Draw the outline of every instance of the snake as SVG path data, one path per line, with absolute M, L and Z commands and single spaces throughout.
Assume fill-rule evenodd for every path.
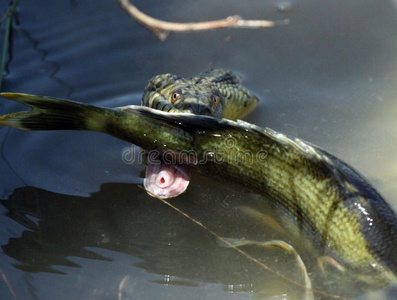
M 254 108 L 257 102 L 256 98 L 241 85 L 238 77 L 227 71 L 216 70 L 188 79 L 169 74 L 155 77 L 146 85 L 141 105 L 131 105 L 114 108 L 100 107 L 58 98 L 17 93 L 1 93 L 3 97 L 29 106 L 32 110 L 7 114 L 0 117 L 0 125 L 25 130 L 87 130 L 105 133 L 138 146 L 149 152 L 155 151 L 162 160 L 170 154 L 177 158 L 179 165 L 188 166 L 193 171 L 217 180 L 243 186 L 264 196 L 264 200 L 276 207 L 288 224 L 298 229 L 319 248 L 324 256 L 330 256 L 361 284 L 373 288 L 379 288 L 397 282 L 397 216 L 393 209 L 360 173 L 343 161 L 325 150 L 307 141 L 281 133 L 269 128 L 263 128 L 238 119 Z M 243 95 L 237 99 L 236 104 L 229 107 L 226 101 L 236 93 Z M 240 116 L 236 107 L 247 108 Z
M 260 100 L 241 84 L 241 77 L 230 71 L 223 69 L 215 69 L 201 73 L 198 77 L 186 78 L 169 73 L 158 75 L 149 80 L 144 90 L 142 98 L 141 105 L 168 112 L 175 113 L 189 113 L 199 115 L 206 115 L 218 118 L 224 118 L 232 120 L 241 119 L 254 109 Z M 152 155 L 148 155 L 146 173 L 144 181 L 144 186 L 146 190 L 150 195 L 164 199 L 175 197 L 185 192 L 186 188 L 188 187 L 190 175 L 190 169 L 186 164 L 165 162 L 155 155 L 157 153 L 152 151 Z
M 158 75 L 149 80 L 144 90 L 141 105 L 164 111 L 176 113 L 190 113 L 198 115 L 205 115 L 233 120 L 242 119 L 255 108 L 259 101 L 257 97 L 241 84 L 242 78 L 234 73 L 224 69 L 215 69 L 200 74 L 199 76 L 191 78 L 184 78 L 170 73 Z

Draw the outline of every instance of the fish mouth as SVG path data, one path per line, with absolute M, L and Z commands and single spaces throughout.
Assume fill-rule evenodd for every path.
M 190 167 L 186 165 L 172 164 L 168 164 L 160 160 L 151 160 L 146 169 L 146 173 L 144 181 L 144 186 L 146 190 L 150 195 L 163 199 L 172 198 L 184 193 L 189 184 L 190 174 Z

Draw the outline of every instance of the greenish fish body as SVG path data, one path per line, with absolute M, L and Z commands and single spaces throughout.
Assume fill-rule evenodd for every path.
M 397 219 L 395 214 L 386 202 L 356 171 L 340 160 L 323 150 L 299 139 L 286 136 L 270 129 L 264 129 L 248 123 L 182 113 L 169 113 L 142 106 L 129 106 L 118 108 L 103 108 L 60 99 L 13 93 L 2 93 L 4 97 L 32 107 L 31 111 L 14 113 L 0 117 L 0 125 L 29 130 L 59 130 L 66 129 L 99 131 L 132 143 L 149 151 L 154 150 L 160 153 L 173 153 L 183 163 L 189 164 L 198 172 L 217 179 L 231 181 L 260 192 L 303 227 L 307 234 L 311 235 L 317 244 L 329 250 L 342 265 L 358 274 L 360 280 L 375 283 L 380 286 L 396 281 L 397 270 Z

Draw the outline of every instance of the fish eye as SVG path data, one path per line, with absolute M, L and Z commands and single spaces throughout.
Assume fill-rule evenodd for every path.
M 176 91 L 172 93 L 171 98 L 171 102 L 174 103 L 180 98 L 181 94 L 179 91 Z

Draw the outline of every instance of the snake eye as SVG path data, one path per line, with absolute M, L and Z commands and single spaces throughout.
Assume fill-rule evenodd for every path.
M 213 96 L 213 99 L 212 99 L 216 107 L 219 105 L 219 97 L 217 96 Z
M 180 98 L 181 94 L 179 91 L 176 91 L 172 93 L 171 98 L 171 102 L 174 103 Z

